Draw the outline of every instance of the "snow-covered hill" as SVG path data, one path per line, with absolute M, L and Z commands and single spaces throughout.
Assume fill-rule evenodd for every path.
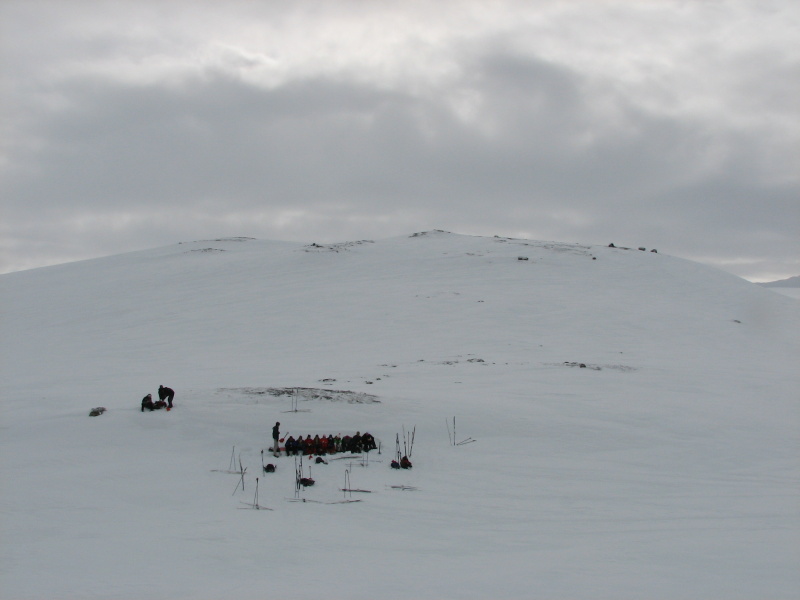
M 780 280 L 763 283 L 759 284 L 765 287 L 774 288 L 800 288 L 800 275 Z
M 786 279 L 764 283 L 759 284 L 776 292 L 796 299 L 800 299 L 800 276 L 794 276 Z
M 2 307 L 2 383 L 0 590 L 4 598 L 302 598 L 336 594 L 351 598 L 722 598 L 790 598 L 800 590 L 799 431 L 800 303 L 725 273 L 659 253 L 575 244 L 464 236 L 437 231 L 398 238 L 327 245 L 268 242 L 243 238 L 208 240 L 0 276 Z M 295 459 L 281 457 L 274 475 L 260 472 L 274 421 L 288 434 L 345 433 L 368 430 L 382 441 L 381 455 L 309 466 L 317 484 L 295 496 Z M 174 411 L 140 412 L 139 401 L 163 383 L 177 390 Z M 413 470 L 390 470 L 398 436 L 414 431 Z M 232 454 L 247 468 L 242 492 L 240 476 L 226 474 Z M 343 504 L 346 470 L 361 502 Z M 259 477 L 258 503 L 273 510 L 248 510 Z M 98 418 L 87 415 L 96 405 L 109 409 Z M 315 389 L 276 396 L 274 390 Z

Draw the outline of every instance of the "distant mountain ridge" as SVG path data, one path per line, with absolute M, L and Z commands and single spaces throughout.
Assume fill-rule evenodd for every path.
M 796 276 L 785 279 L 769 282 L 765 282 L 758 284 L 764 287 L 776 288 L 800 288 L 800 276 Z

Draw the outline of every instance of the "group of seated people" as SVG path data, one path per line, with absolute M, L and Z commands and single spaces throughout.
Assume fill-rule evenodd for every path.
M 354 436 L 337 434 L 336 436 L 330 435 L 315 436 L 307 435 L 304 439 L 302 435 L 295 438 L 289 435 L 285 440 L 285 450 L 287 455 L 318 455 L 335 454 L 341 452 L 349 452 L 354 453 L 367 452 L 377 448 L 375 439 L 371 434 L 356 432 Z

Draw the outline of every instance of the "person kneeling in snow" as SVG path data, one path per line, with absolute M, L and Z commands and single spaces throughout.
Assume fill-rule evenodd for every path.
M 376 446 L 375 440 L 373 436 L 367 432 L 361 436 L 363 450 L 368 452 L 373 449 L 377 449 L 377 444 Z
M 144 412 L 145 409 L 149 409 L 151 412 L 155 409 L 152 398 L 152 394 L 148 394 L 142 399 L 141 406 L 141 412 Z
M 410 461 L 407 456 L 403 456 L 400 462 L 400 467 L 404 469 L 408 469 L 413 467 Z
M 167 403 L 162 400 L 160 400 L 153 402 L 151 393 L 149 394 L 142 399 L 141 408 L 141 412 L 147 409 L 151 411 L 161 409 L 167 407 Z

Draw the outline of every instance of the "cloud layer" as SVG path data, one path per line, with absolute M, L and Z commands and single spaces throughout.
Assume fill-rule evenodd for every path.
M 423 2 L 259 3 L 90 3 L 7 2 L 0 10 L 3 27 L 1 180 L 3 253 L 0 272 L 207 237 L 232 235 L 325 242 L 396 235 L 436 227 L 466 233 L 647 246 L 708 263 L 754 279 L 776 279 L 800 273 L 800 122 L 795 99 L 800 96 L 800 55 L 791 24 L 800 14 L 793 2 L 595 2 L 576 0 L 569 2 Z

